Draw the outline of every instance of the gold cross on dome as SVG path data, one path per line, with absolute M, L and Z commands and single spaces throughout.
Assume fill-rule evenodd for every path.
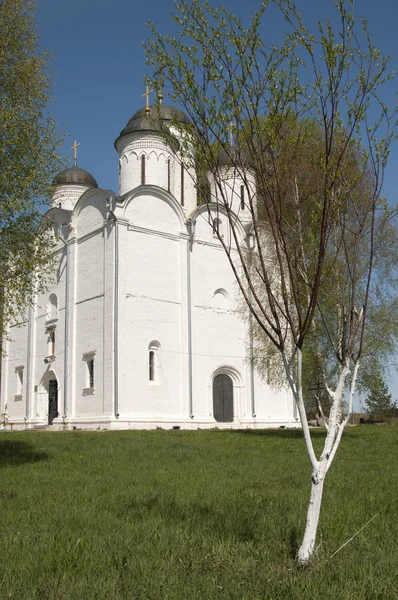
M 77 166 L 77 147 L 81 146 L 80 145 L 80 143 L 77 143 L 75 139 L 74 144 L 70 149 L 74 151 L 74 166 Z
M 233 145 L 233 128 L 237 127 L 236 126 L 236 124 L 232 122 L 231 122 L 227 128 L 227 130 L 229 133 L 229 143 L 232 148 Z
M 146 105 L 145 110 L 148 114 L 150 112 L 149 101 L 149 95 L 155 90 L 149 90 L 149 86 L 147 84 L 146 88 L 146 92 L 142 95 L 142 97 L 146 97 Z

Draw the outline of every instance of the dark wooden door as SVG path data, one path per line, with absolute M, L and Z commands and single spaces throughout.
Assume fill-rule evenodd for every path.
M 215 420 L 219 422 L 233 422 L 233 383 L 231 378 L 228 375 L 222 374 L 217 376 L 216 376 L 213 382 L 213 408 Z
M 56 380 L 50 380 L 49 383 L 49 424 L 51 425 L 53 421 L 58 415 L 58 386 Z

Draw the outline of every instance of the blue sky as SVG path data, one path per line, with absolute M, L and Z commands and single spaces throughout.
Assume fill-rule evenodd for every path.
M 43 46 L 54 52 L 54 64 L 57 75 L 54 91 L 55 102 L 51 110 L 60 130 L 65 130 L 65 152 L 73 163 L 70 149 L 75 138 L 81 145 L 78 150 L 78 164 L 92 173 L 101 187 L 117 191 L 118 165 L 113 142 L 133 114 L 145 104 L 141 96 L 145 90 L 143 80 L 146 69 L 142 41 L 147 40 L 150 34 L 146 21 L 153 21 L 160 32 L 171 33 L 173 26 L 169 13 L 173 8 L 173 0 L 153 0 L 146 2 L 135 0 L 70 0 L 66 3 L 59 0 L 39 0 L 38 24 Z M 373 42 L 383 53 L 392 55 L 391 68 L 398 71 L 398 0 L 356 0 L 354 13 L 367 19 Z M 307 25 L 314 27 L 318 18 L 333 17 L 336 13 L 332 0 L 297 0 L 296 3 Z M 396 167 L 398 160 L 398 146 L 393 146 L 385 181 L 385 191 L 391 203 L 397 202 Z M 249 18 L 261 0 L 223 0 L 226 8 L 244 18 Z M 264 38 L 272 39 L 283 34 L 283 26 L 271 17 L 267 19 L 264 28 Z M 398 383 L 393 383 L 394 396 L 398 398 Z

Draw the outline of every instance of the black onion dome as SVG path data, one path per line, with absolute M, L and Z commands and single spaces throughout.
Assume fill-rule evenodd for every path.
M 98 188 L 97 182 L 91 174 L 87 171 L 76 166 L 74 166 L 64 170 L 57 175 L 53 181 L 53 185 L 66 185 L 70 184 L 75 185 L 83 185 L 89 188 Z
M 150 105 L 150 112 L 146 112 L 145 108 L 139 110 L 131 117 L 126 126 L 121 132 L 115 143 L 122 137 L 131 133 L 138 132 L 164 132 L 166 131 L 163 126 L 168 124 L 173 120 L 178 120 L 180 123 L 189 124 L 190 122 L 189 118 L 181 110 L 166 104 L 159 105 Z
M 254 168 L 254 164 L 249 155 L 244 151 L 239 151 L 234 147 L 229 147 L 228 150 L 222 149 L 219 153 L 216 160 L 216 165 L 219 167 L 228 166 L 239 166 L 243 167 Z

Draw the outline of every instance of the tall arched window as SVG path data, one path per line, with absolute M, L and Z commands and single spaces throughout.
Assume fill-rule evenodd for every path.
M 245 190 L 244 185 L 241 185 L 240 188 L 240 206 L 241 210 L 244 210 L 245 208 Z
M 181 163 L 181 205 L 184 206 L 185 199 L 184 194 L 184 165 L 185 164 Z
M 170 158 L 168 158 L 167 163 L 167 176 L 168 186 L 167 188 L 168 192 L 171 192 L 171 162 Z
M 153 341 L 149 344 L 148 351 L 148 378 L 150 382 L 159 382 L 160 357 L 160 343 L 157 341 Z
M 221 221 L 219 218 L 215 218 L 214 217 L 212 226 L 213 232 L 213 237 L 217 237 L 220 235 L 220 231 Z
M 46 322 L 53 321 L 57 319 L 58 319 L 58 299 L 56 294 L 51 294 L 48 299 L 46 307 Z
M 146 166 L 146 161 L 144 153 L 141 157 L 141 185 L 145 185 L 146 174 L 145 170 Z

